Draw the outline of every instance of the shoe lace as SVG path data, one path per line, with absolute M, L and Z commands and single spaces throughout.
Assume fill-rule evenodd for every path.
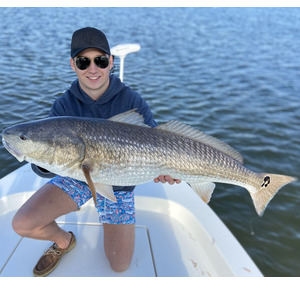
M 61 255 L 62 253 L 63 252 L 55 248 L 55 245 L 52 246 L 52 247 L 48 249 L 45 253 L 45 255 L 52 255 L 54 257 L 58 255 Z

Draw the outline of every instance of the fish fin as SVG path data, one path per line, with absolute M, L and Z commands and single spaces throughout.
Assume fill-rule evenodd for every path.
M 97 204 L 96 200 L 97 198 L 96 193 L 96 189 L 94 184 L 90 175 L 90 170 L 91 170 L 89 165 L 83 165 L 85 164 L 81 165 L 81 168 L 86 179 L 86 181 L 91 191 L 93 198 L 95 204 Z
M 218 150 L 231 157 L 243 165 L 243 158 L 240 153 L 224 142 L 199 130 L 195 129 L 189 125 L 180 122 L 175 120 L 166 123 L 154 128 L 156 129 L 162 130 L 174 133 L 191 139 L 196 140 L 206 145 L 214 148 Z
M 262 216 L 266 207 L 268 204 L 279 190 L 280 189 L 287 184 L 298 179 L 293 177 L 275 174 L 258 173 L 257 176 L 258 176 L 259 184 L 257 188 L 253 187 L 248 189 L 253 201 L 256 211 L 260 217 Z
M 209 202 L 216 185 L 214 183 L 210 182 L 197 182 L 199 183 L 195 183 L 189 184 L 192 188 L 201 198 L 205 203 L 207 203 Z
M 144 119 L 143 115 L 139 114 L 137 111 L 137 109 L 133 109 L 128 111 L 114 116 L 108 119 L 111 121 L 124 123 L 131 124 L 144 127 L 151 127 L 144 123 Z
M 113 189 L 111 185 L 108 185 L 96 182 L 97 183 L 94 183 L 97 192 L 106 198 L 114 202 L 117 202 L 117 200 L 114 194 Z

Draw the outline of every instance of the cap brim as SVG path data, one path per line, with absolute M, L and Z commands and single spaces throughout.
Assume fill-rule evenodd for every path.
M 86 46 L 86 47 L 78 49 L 71 54 L 72 59 L 73 58 L 76 57 L 79 53 L 89 48 L 94 48 L 100 50 L 109 55 L 111 55 L 110 52 L 109 52 L 103 48 L 94 46 Z

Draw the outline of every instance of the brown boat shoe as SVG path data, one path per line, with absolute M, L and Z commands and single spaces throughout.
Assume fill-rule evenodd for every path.
M 65 249 L 60 249 L 55 242 L 42 256 L 37 263 L 33 270 L 33 275 L 37 277 L 42 277 L 46 276 L 52 272 L 56 267 L 63 256 L 66 253 L 73 249 L 76 244 L 76 242 L 75 235 L 70 231 L 68 232 L 72 234 L 71 240 L 69 246 Z

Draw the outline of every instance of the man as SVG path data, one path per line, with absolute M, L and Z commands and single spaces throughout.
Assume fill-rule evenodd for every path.
M 113 64 L 113 59 L 110 52 L 110 48 L 105 35 L 98 29 L 87 27 L 75 31 L 72 37 L 70 65 L 78 78 L 72 84 L 69 90 L 55 101 L 48 116 L 73 116 L 103 118 L 107 119 L 117 114 L 136 108 L 144 117 L 145 123 L 153 127 L 157 125 L 147 103 L 135 92 L 125 85 L 115 76 L 110 74 Z M 67 177 L 56 176 L 47 171 L 33 165 L 33 170 L 38 174 L 44 177 L 55 177 L 39 190 L 19 209 L 13 220 L 13 228 L 20 236 L 43 240 L 48 240 L 54 243 L 42 256 L 34 268 L 33 272 L 35 276 L 46 276 L 53 271 L 64 254 L 70 251 L 76 244 L 74 233 L 65 231 L 56 224 L 55 219 L 60 216 L 77 210 L 91 198 L 91 192 L 87 184 Z M 134 187 L 126 187 L 114 186 L 114 190 L 117 200 L 116 204 L 98 194 L 96 207 L 99 214 L 99 221 L 103 223 L 104 233 L 104 250 L 113 270 L 117 272 L 125 271 L 129 265 L 134 251 L 135 228 Z M 169 183 L 180 182 L 180 180 L 174 180 L 169 176 L 162 176 L 154 179 L 155 182 Z

